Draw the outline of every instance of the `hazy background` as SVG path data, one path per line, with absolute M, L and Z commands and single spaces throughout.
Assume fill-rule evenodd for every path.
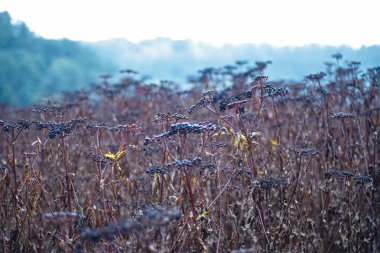
M 360 1 L 290 0 L 245 1 L 241 0 L 227 1 L 182 1 L 156 0 L 124 1 L 110 0 L 106 1 L 0 0 L 0 103 L 8 103 L 20 105 L 38 101 L 41 97 L 51 95 L 61 90 L 70 90 L 85 86 L 98 81 L 98 76 L 105 73 L 117 75 L 119 69 L 133 69 L 138 71 L 140 76 L 151 76 L 151 81 L 172 80 L 185 87 L 189 76 L 197 74 L 198 70 L 210 67 L 222 67 L 229 64 L 234 64 L 236 60 L 245 60 L 253 64 L 257 61 L 272 61 L 265 73 L 272 79 L 302 80 L 305 75 L 325 70 L 325 62 L 335 61 L 330 56 L 339 51 L 344 57 L 341 64 L 346 60 L 361 61 L 363 69 L 380 65 L 380 34 L 376 25 L 380 23 L 376 1 L 366 0 Z

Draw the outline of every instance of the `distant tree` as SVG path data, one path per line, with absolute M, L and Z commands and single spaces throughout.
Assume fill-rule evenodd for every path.
M 43 95 L 50 95 L 54 92 L 82 87 L 91 83 L 101 73 L 107 72 L 113 67 L 105 66 L 95 52 L 78 42 L 71 41 L 66 39 L 60 40 L 49 40 L 39 37 L 32 33 L 24 23 L 20 22 L 13 23 L 8 12 L 0 12 L 0 103 L 6 103 L 19 106 L 38 101 Z

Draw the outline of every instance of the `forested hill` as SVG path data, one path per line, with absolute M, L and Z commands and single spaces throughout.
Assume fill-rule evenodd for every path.
M 13 23 L 8 12 L 0 12 L 0 103 L 6 103 L 20 106 L 40 100 L 42 96 L 49 95 L 61 90 L 65 90 L 74 89 L 86 85 L 95 80 L 99 74 L 110 71 L 110 66 L 100 59 L 95 52 L 88 47 L 78 42 L 72 41 L 66 39 L 60 40 L 49 40 L 39 37 L 30 31 L 24 23 Z

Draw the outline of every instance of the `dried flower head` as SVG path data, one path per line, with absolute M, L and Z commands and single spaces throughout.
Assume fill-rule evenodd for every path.
M 156 173 L 161 174 L 165 174 L 169 172 L 174 168 L 179 169 L 183 167 L 192 167 L 201 164 L 202 160 L 203 159 L 199 157 L 195 157 L 189 160 L 188 159 L 180 160 L 168 163 L 166 163 L 160 166 L 157 165 L 153 166 L 147 168 L 146 173 L 149 174 L 154 174 Z
M 329 118 L 334 119 L 339 119 L 341 120 L 349 118 L 353 118 L 354 116 L 353 114 L 349 113 L 348 113 L 339 112 L 334 114 Z
M 330 171 L 325 174 L 325 175 L 328 179 L 329 178 L 333 176 L 337 176 L 343 179 L 343 178 L 347 178 L 355 176 L 355 174 L 351 172 L 347 171 Z
M 285 180 L 278 178 L 274 178 L 268 177 L 270 178 L 264 178 L 259 180 L 260 187 L 266 190 L 268 190 L 273 187 L 280 185 Z
M 165 122 L 175 122 L 175 123 L 179 121 L 180 120 L 186 120 L 189 118 L 185 116 L 186 115 L 175 113 L 156 113 L 153 121 L 156 123 Z
M 299 154 L 302 156 L 315 156 L 321 154 L 321 152 L 319 150 L 315 149 L 301 149 L 300 151 L 299 149 Z

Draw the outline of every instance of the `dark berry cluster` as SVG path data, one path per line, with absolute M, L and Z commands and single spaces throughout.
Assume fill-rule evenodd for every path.
M 188 110 L 188 113 L 191 114 L 198 108 L 202 106 L 206 106 L 211 103 L 211 100 L 208 98 L 202 97 L 204 98 L 201 98 L 198 102 L 193 105 L 190 106 Z
M 216 169 L 217 167 L 215 166 L 217 165 L 211 162 L 205 162 L 207 163 L 202 163 L 201 167 L 200 168 L 200 173 L 202 174 L 207 170 L 211 172 L 212 174 Z
M 219 109 L 222 113 L 223 112 L 227 110 L 227 105 L 231 103 L 233 100 L 229 99 L 223 99 L 219 104 Z
M 127 234 L 135 230 L 141 230 L 142 228 L 141 224 L 140 224 L 134 220 L 125 220 L 125 221 L 117 223 L 117 224 L 105 227 L 93 229 L 91 228 L 86 228 L 81 231 L 80 235 L 82 239 L 89 241 L 97 242 L 101 240 L 102 239 L 104 239 L 108 241 L 113 239 L 116 235 L 121 234 Z
M 268 190 L 273 187 L 280 185 L 285 180 L 278 178 L 274 178 L 268 177 L 270 178 L 264 178 L 259 180 L 260 187 L 266 190 Z
M 347 171 L 330 171 L 328 172 L 327 172 L 325 176 L 328 178 L 329 178 L 333 176 L 337 176 L 343 179 L 343 178 L 354 177 L 355 175 L 354 173 Z
M 258 82 L 262 82 L 268 80 L 268 76 L 260 75 L 254 78 L 256 79 L 253 81 Z
M 356 184 L 367 184 L 372 182 L 373 180 L 374 179 L 370 176 L 354 176 L 354 180 L 356 181 Z
M 169 209 L 163 206 L 159 205 L 155 205 L 153 206 L 149 206 L 143 209 L 141 214 L 137 215 L 136 220 L 145 226 L 150 225 L 160 226 L 167 225 L 172 220 L 178 219 L 181 217 L 181 213 L 179 210 L 175 209 Z
M 243 99 L 248 99 L 253 97 L 254 89 L 254 88 L 251 89 L 238 94 L 233 97 L 228 97 L 224 99 L 221 100 L 219 104 L 219 110 L 222 112 L 228 109 L 229 109 L 233 108 L 230 106 L 236 102 L 239 104 L 239 101 L 246 101 Z
M 179 160 L 174 162 L 166 163 L 165 165 L 170 168 L 174 167 L 178 168 L 187 166 L 191 167 L 198 164 L 202 161 L 202 158 L 198 157 L 195 157 L 190 160 L 185 159 L 183 160 Z
M 343 179 L 346 178 L 352 177 L 355 181 L 357 185 L 360 184 L 367 184 L 373 182 L 373 177 L 368 175 L 363 176 L 357 175 L 354 174 L 354 173 L 346 171 L 331 171 L 327 173 L 326 172 L 326 177 L 329 178 L 333 176 L 337 176 Z
M 53 105 L 51 106 L 43 107 L 43 106 L 32 110 L 32 113 L 37 114 L 46 114 L 61 115 L 65 113 L 68 108 L 64 108 L 60 106 L 53 106 Z
M 195 157 L 189 160 L 188 159 L 180 160 L 168 163 L 166 163 L 160 166 L 157 166 L 157 165 L 147 168 L 146 173 L 151 174 L 157 173 L 160 174 L 165 174 L 169 172 L 174 168 L 178 169 L 182 167 L 192 167 L 198 165 L 202 162 L 202 158 L 198 157 Z
M 116 235 L 123 234 L 128 234 L 132 232 L 137 232 L 149 226 L 154 226 L 158 227 L 162 226 L 167 225 L 172 221 L 181 217 L 180 211 L 173 209 L 169 209 L 163 206 L 155 205 L 156 206 L 147 207 L 141 210 L 141 213 L 137 215 L 135 219 L 128 219 L 106 227 L 93 229 L 89 228 L 84 229 L 80 235 L 82 239 L 97 242 L 102 239 L 108 240 L 112 240 Z
M 252 178 L 252 173 L 251 169 L 242 167 L 240 167 L 236 169 L 236 171 L 237 175 L 241 175 L 244 174 L 251 178 Z
M 102 155 L 97 154 L 92 148 L 90 151 L 90 157 L 93 161 L 102 163 L 103 164 L 108 164 L 112 162 L 110 159 L 106 158 Z
M 271 97 L 275 97 L 278 96 L 282 97 L 286 96 L 289 92 L 286 88 L 282 87 L 275 87 L 275 85 L 271 84 L 267 84 L 264 86 L 264 90 L 267 96 Z
M 22 119 L 21 119 L 17 121 L 12 121 L 0 120 L 0 127 L 2 127 L 2 130 L 7 133 L 11 132 L 12 130 L 16 130 L 21 131 L 19 130 L 29 129 L 30 127 L 30 126 L 35 122 Z
M 146 169 L 146 173 L 149 174 L 154 175 L 152 174 L 158 173 L 156 174 L 160 174 L 162 175 L 170 172 L 172 170 L 169 168 L 156 165 L 149 167 Z
M 81 118 L 77 119 L 74 119 L 69 121 L 61 122 L 50 122 L 52 121 L 47 122 L 35 121 L 36 130 L 48 129 L 48 137 L 51 139 L 55 138 L 56 136 L 63 137 L 67 136 L 69 134 L 74 130 L 81 126 L 85 123 L 85 119 Z
M 204 132 L 205 128 L 204 126 L 196 123 L 184 122 L 185 123 L 180 123 L 172 124 L 169 129 L 165 136 L 169 137 L 178 134 L 184 134 L 193 133 L 197 134 L 202 133 Z
M 334 119 L 338 119 L 342 120 L 348 118 L 353 118 L 354 116 L 353 114 L 349 113 L 348 113 L 339 112 L 334 114 L 329 118 Z
M 188 110 L 188 113 L 191 114 L 198 108 L 202 106 L 206 106 L 212 103 L 214 99 L 213 98 L 214 91 L 212 90 L 208 90 L 204 92 L 203 93 L 203 98 L 202 98 L 196 103 L 190 106 Z
M 253 96 L 253 95 L 255 88 L 252 88 L 252 89 L 245 91 L 235 96 L 235 97 L 237 100 L 241 100 L 245 98 L 245 99 L 252 98 Z
M 319 72 L 321 73 L 307 75 L 305 78 L 310 80 L 311 81 L 316 81 L 318 82 L 326 76 L 326 73 L 322 72 Z

